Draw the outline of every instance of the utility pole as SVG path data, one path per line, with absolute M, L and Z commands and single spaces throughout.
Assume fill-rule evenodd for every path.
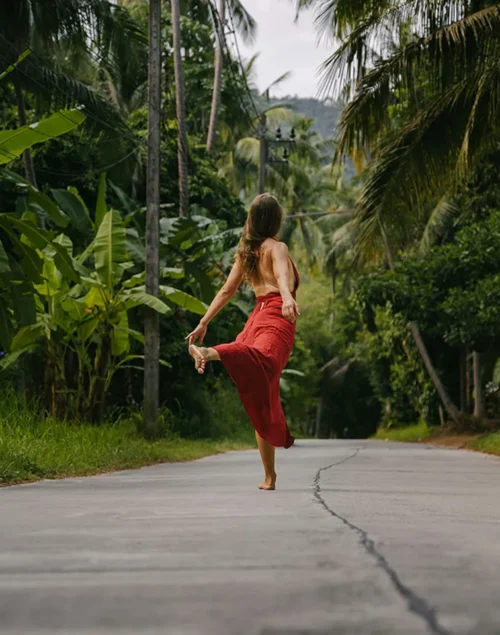
M 274 140 L 268 138 L 267 118 L 264 113 L 260 118 L 258 125 L 258 136 L 260 144 L 259 163 L 259 194 L 265 193 L 266 169 L 267 165 L 284 165 L 288 167 L 291 150 L 296 138 L 296 134 L 294 128 L 291 129 L 289 139 L 283 139 L 280 126 L 276 131 L 276 136 Z
M 148 119 L 147 203 L 146 216 L 146 292 L 158 298 L 159 292 L 159 216 L 160 194 L 160 123 L 161 87 L 161 0 L 149 0 L 149 29 L 148 100 L 149 104 Z M 144 433 L 149 438 L 158 437 L 160 432 L 158 416 L 159 404 L 159 352 L 160 345 L 159 328 L 159 314 L 147 306 L 145 310 L 144 383 Z
M 258 126 L 258 131 L 260 144 L 259 167 L 259 193 L 262 194 L 265 192 L 265 182 L 267 158 L 267 141 L 266 137 L 267 131 L 267 117 L 264 113 L 260 118 Z

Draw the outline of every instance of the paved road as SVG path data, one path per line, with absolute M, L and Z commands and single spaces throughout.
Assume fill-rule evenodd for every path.
M 151 635 L 334 635 L 451 634 L 496 635 L 500 633 L 500 460 L 466 452 L 379 442 L 299 442 L 294 449 L 279 452 L 279 489 L 273 493 L 255 489 L 260 473 L 256 452 L 233 453 L 188 464 L 173 464 L 90 478 L 48 482 L 0 490 L 0 634 L 5 635 Z

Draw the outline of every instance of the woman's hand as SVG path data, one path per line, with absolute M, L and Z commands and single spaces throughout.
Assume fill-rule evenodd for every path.
M 296 319 L 300 314 L 299 308 L 297 302 L 291 297 L 283 301 L 282 310 L 283 315 L 289 322 L 294 323 Z
M 198 342 L 202 344 L 207 331 L 207 325 L 200 322 L 200 324 L 184 339 L 188 339 L 189 345 L 195 344 Z

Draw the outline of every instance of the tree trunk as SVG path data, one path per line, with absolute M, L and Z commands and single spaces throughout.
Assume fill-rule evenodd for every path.
M 410 326 L 413 337 L 418 350 L 435 388 L 447 413 L 450 418 L 457 426 L 461 424 L 462 414 L 451 400 L 431 360 L 420 332 L 419 325 L 415 322 L 411 322 Z M 387 263 L 390 270 L 393 270 L 393 261 L 392 254 L 385 230 L 379 219 L 380 228 L 386 252 Z
M 93 376 L 90 383 L 88 405 L 90 412 L 91 421 L 99 424 L 102 420 L 104 409 L 105 389 L 111 354 L 111 328 L 108 324 L 102 335 L 100 343 L 97 348 L 95 356 L 94 365 Z
M 26 126 L 25 98 L 17 76 L 14 81 L 16 96 L 19 122 L 20 126 Z M 26 149 L 23 153 L 24 166 L 26 179 L 35 187 L 37 187 L 36 176 L 32 156 L 30 149 Z
M 459 425 L 461 420 L 461 413 L 451 400 L 436 371 L 428 354 L 425 344 L 423 340 L 417 323 L 414 321 L 411 325 L 411 331 L 417 347 L 426 368 L 447 413 L 450 418 L 455 424 Z
M 159 215 L 160 193 L 160 131 L 161 87 L 161 0 L 150 0 L 149 35 L 149 88 L 148 145 L 147 185 L 146 238 L 146 292 L 158 298 L 159 292 Z M 147 306 L 145 310 L 144 383 L 144 434 L 151 439 L 160 436 L 160 428 L 158 416 L 159 404 L 159 363 L 160 347 L 159 314 Z
M 86 381 L 84 360 L 81 348 L 78 354 L 78 367 L 77 390 L 76 412 L 75 414 L 77 421 L 83 421 L 86 415 L 87 409 Z
M 460 408 L 462 412 L 466 412 L 466 407 L 467 401 L 466 394 L 467 380 L 466 382 L 467 366 L 467 352 L 465 347 L 462 347 L 460 351 L 460 366 L 459 370 L 460 376 Z
M 332 299 L 331 303 L 330 324 L 330 328 L 333 328 L 334 324 L 335 316 L 335 301 L 336 297 L 337 277 L 337 264 L 336 259 L 334 256 L 332 267 L 332 278 L 331 282 L 332 286 Z
M 181 47 L 180 10 L 180 5 L 179 0 L 171 0 L 173 41 L 174 66 L 175 74 L 177 119 L 178 123 L 178 158 L 179 180 L 179 215 L 186 218 L 189 214 L 188 166 L 188 150 L 186 120 L 185 111 L 184 80 Z
M 471 356 L 467 347 L 466 348 L 465 360 L 466 374 L 466 411 L 469 415 L 472 411 L 471 397 L 472 393 L 471 370 Z
M 315 420 L 312 426 L 311 432 L 311 436 L 318 439 L 318 436 L 321 424 L 323 409 L 323 400 L 321 395 L 318 403 Z
M 474 416 L 480 418 L 485 418 L 485 411 L 484 396 L 481 377 L 481 364 L 480 355 L 477 351 L 473 351 L 473 368 L 474 390 Z
M 207 140 L 207 148 L 208 152 L 212 152 L 215 144 L 217 125 L 217 119 L 220 105 L 222 82 L 222 75 L 224 55 L 224 32 L 225 10 L 225 0 L 220 0 L 219 7 L 219 19 L 216 25 L 217 40 L 218 40 L 215 56 L 214 73 L 214 82 L 211 111 L 208 135 Z

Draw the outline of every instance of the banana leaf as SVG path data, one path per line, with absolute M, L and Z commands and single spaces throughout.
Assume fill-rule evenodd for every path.
M 160 285 L 160 293 L 170 301 L 186 310 L 199 315 L 204 315 L 207 309 L 207 305 L 201 301 L 187 293 L 169 286 Z
M 5 164 L 20 156 L 26 150 L 39 143 L 45 142 L 49 139 L 57 137 L 74 129 L 84 122 L 86 118 L 84 114 L 78 109 L 69 109 L 60 111 L 36 123 L 18 128 L 0 131 L 0 164 Z
M 123 269 L 119 266 L 127 260 L 128 256 L 126 249 L 126 235 L 124 223 L 119 213 L 115 209 L 106 213 L 98 229 L 93 248 L 95 259 L 95 265 L 96 269 L 105 283 L 110 292 L 121 277 Z
M 93 235 L 93 227 L 88 208 L 87 207 L 75 188 L 70 187 L 66 190 L 60 189 L 53 189 L 52 194 L 60 207 L 69 219 L 72 225 L 81 233 L 87 236 Z
M 1 241 L 0 239 L 0 273 L 4 273 L 5 272 L 10 271 L 9 259 Z
M 28 180 L 6 168 L 3 168 L 0 173 L 1 178 L 16 185 L 18 191 L 26 196 L 30 207 L 35 209 L 35 211 L 42 211 L 57 225 L 64 228 L 68 226 L 69 222 L 69 218 L 64 214 L 56 203 L 47 195 L 31 185 Z
M 142 289 L 135 288 L 135 289 L 124 291 L 120 294 L 119 299 L 124 302 L 125 307 L 128 309 L 140 306 L 147 306 L 153 309 L 159 313 L 165 315 L 171 312 L 171 308 L 160 299 L 148 294 Z
M 63 275 L 70 280 L 75 282 L 79 282 L 79 275 L 75 269 L 71 258 L 65 248 L 59 244 L 52 242 L 47 233 L 39 229 L 34 225 L 28 222 L 21 220 L 10 214 L 0 215 L 0 226 L 9 231 L 10 229 L 9 225 L 15 227 L 22 234 L 37 248 L 41 250 L 50 245 L 55 251 L 54 262 Z

